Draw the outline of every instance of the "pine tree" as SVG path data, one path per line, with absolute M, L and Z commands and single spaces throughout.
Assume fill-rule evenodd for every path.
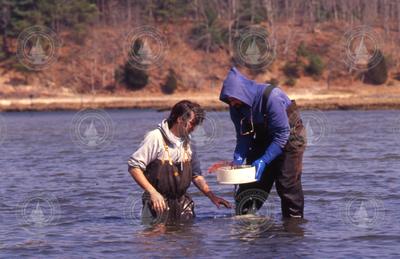
M 370 61 L 368 65 L 368 71 L 365 73 L 366 77 L 366 82 L 377 85 L 383 84 L 387 81 L 388 77 L 388 73 L 387 62 L 386 58 L 381 51 L 378 51 L 374 60 L 370 60 Z

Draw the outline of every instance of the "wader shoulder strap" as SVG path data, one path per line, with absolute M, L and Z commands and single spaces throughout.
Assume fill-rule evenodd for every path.
M 159 128 L 157 128 L 160 132 L 162 136 L 164 144 L 166 145 L 167 144 L 170 142 L 164 134 L 162 130 Z
M 161 129 L 159 129 L 159 130 L 161 134 L 163 139 L 164 153 L 162 157 L 162 163 L 163 165 L 165 161 L 164 158 L 165 153 L 167 155 L 167 159 L 169 163 L 172 166 L 173 165 L 171 157 L 169 153 L 168 143 L 167 145 L 168 140 L 164 135 Z
M 272 91 L 276 86 L 270 85 L 268 85 L 265 89 L 263 93 L 262 102 L 262 104 L 266 106 L 270 95 Z
M 170 165 L 172 165 L 173 164 L 172 159 L 169 152 L 168 143 L 170 143 L 170 142 L 164 134 L 162 130 L 159 128 L 158 128 L 162 136 L 163 140 L 164 151 L 167 156 Z M 182 162 L 187 161 L 189 161 L 188 148 L 189 147 L 184 147 L 183 158 L 182 157 Z M 164 159 L 162 159 L 162 163 L 164 163 Z

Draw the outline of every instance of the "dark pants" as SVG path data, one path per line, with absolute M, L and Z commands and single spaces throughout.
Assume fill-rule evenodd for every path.
M 291 129 L 290 137 L 284 149 L 282 154 L 272 161 L 266 168 L 261 180 L 258 182 L 240 185 L 235 197 L 244 191 L 251 189 L 261 189 L 269 194 L 273 184 L 275 182 L 277 192 L 281 200 L 282 217 L 303 217 L 304 205 L 304 198 L 301 181 L 303 152 L 304 154 L 306 140 L 305 129 L 295 102 L 293 101 L 287 112 Z M 247 159 L 249 164 L 262 156 L 268 146 L 260 143 L 266 143 L 266 135 L 267 125 L 259 125 L 256 129 L 256 147 L 253 148 Z M 257 206 L 259 208 L 263 205 L 259 203 Z M 237 203 L 241 201 L 236 200 Z

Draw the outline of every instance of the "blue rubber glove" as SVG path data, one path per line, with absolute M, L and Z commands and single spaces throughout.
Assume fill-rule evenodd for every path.
M 256 167 L 256 177 L 257 181 L 260 181 L 263 174 L 265 170 L 266 165 L 265 161 L 261 158 L 259 159 L 258 159 L 252 163 L 253 164 L 251 165 Z
M 266 166 L 272 162 L 278 155 L 282 154 L 282 148 L 278 147 L 280 146 L 274 143 L 271 143 L 267 149 L 264 155 L 252 163 L 253 164 L 251 165 L 256 167 L 256 179 L 259 181 L 261 178 Z
M 245 160 L 245 158 L 243 158 L 240 154 L 236 153 L 234 153 L 234 158 L 232 162 L 233 165 L 243 165 Z

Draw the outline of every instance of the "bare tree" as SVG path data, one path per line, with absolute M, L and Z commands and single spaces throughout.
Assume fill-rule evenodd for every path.
M 309 29 L 310 31 L 314 31 L 316 23 L 315 25 L 316 19 L 315 15 L 317 7 L 317 1 L 319 0 L 310 0 L 308 1 L 307 2 L 307 11 L 306 11 L 308 15 L 308 19 Z
M 127 21 L 129 24 L 132 20 L 132 4 L 130 0 L 126 0 L 126 7 L 127 17 Z
M 389 28 L 390 24 L 389 23 L 390 13 L 390 9 L 389 4 L 390 4 L 388 0 L 382 0 L 383 8 L 383 20 L 384 24 L 383 25 L 385 33 L 386 38 L 387 37 L 389 33 Z
M 10 20 L 10 6 L 8 2 L 7 1 L 3 1 L 0 7 L 2 9 L 0 10 L 1 16 L 1 21 L 0 19 L 1 24 L 2 42 L 2 50 L 6 57 L 9 57 L 10 53 L 7 39 L 8 35 L 7 34 L 7 28 L 9 24 Z
M 333 1 L 329 1 L 327 2 L 332 4 L 332 9 L 334 16 L 335 22 L 339 21 L 338 20 L 338 16 L 337 1 L 335 0 L 331 0 Z
M 232 27 L 235 21 L 237 13 L 236 12 L 237 5 L 236 0 L 228 0 L 228 23 L 229 21 L 228 30 L 228 34 L 229 54 L 231 57 L 232 53 L 231 53 L 232 51 Z
M 400 1 L 398 1 L 396 2 L 397 10 L 397 29 L 399 40 L 400 38 Z

